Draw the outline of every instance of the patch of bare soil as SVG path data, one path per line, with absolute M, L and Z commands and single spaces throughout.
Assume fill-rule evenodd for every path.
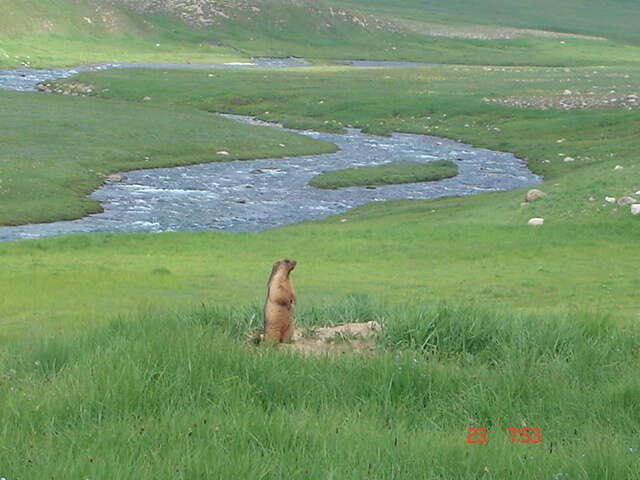
M 298 352 L 304 355 L 337 355 L 351 353 L 364 354 L 372 352 L 375 348 L 375 337 L 382 327 L 377 321 L 358 323 L 350 323 L 338 326 L 320 327 L 296 328 L 292 342 L 287 344 L 280 344 L 277 348 L 287 351 Z

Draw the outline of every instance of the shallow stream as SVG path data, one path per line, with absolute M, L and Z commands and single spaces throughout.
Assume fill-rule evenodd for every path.
M 529 171 L 525 163 L 511 154 L 476 148 L 450 140 L 430 136 L 409 134 L 394 134 L 390 137 L 378 137 L 365 134 L 351 128 L 344 134 L 296 131 L 301 134 L 335 143 L 340 149 L 339 153 L 298 157 L 212 163 L 189 166 L 125 172 L 123 181 L 107 183 L 90 196 L 102 203 L 105 211 L 78 220 L 0 228 L 0 240 L 30 239 L 75 233 L 100 232 L 159 232 L 181 230 L 257 231 L 337 214 L 370 202 L 403 199 L 427 199 L 513 189 L 540 183 L 541 179 Z M 456 177 L 433 182 L 371 187 L 353 187 L 336 190 L 322 190 L 308 186 L 308 180 L 323 171 L 387 163 L 396 160 L 434 161 L 438 159 L 450 159 L 458 165 L 459 173 Z M 16 80 L 23 90 L 33 89 L 42 78 L 41 74 L 30 74 Z M 224 115 L 232 120 L 279 128 L 247 117 Z M 70 76 L 81 69 L 49 70 L 47 75 Z M 275 66 L 266 61 L 265 69 Z M 297 65 L 304 64 L 301 60 L 294 60 Z

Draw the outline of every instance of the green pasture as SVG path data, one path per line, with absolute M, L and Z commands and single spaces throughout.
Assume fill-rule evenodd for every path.
M 398 161 L 376 166 L 343 169 L 324 172 L 310 180 L 309 185 L 317 188 L 334 189 L 352 186 L 383 185 L 422 182 L 433 181 L 456 176 L 458 172 L 458 166 L 450 160 L 437 160 L 426 163 L 411 161 Z
M 326 67 L 277 71 L 108 71 L 81 75 L 66 84 L 70 95 L 0 93 L 0 222 L 7 224 L 73 218 L 100 208 L 85 197 L 110 172 L 149 167 L 334 151 L 334 146 L 285 131 L 243 125 L 214 116 L 213 111 L 244 114 L 294 127 L 338 132 L 351 125 L 382 136 L 397 131 L 443 136 L 487 148 L 513 152 L 544 178 L 545 198 L 523 204 L 526 189 L 468 197 L 376 203 L 333 217 L 258 233 L 178 232 L 159 234 L 90 234 L 0 244 L 0 433 L 0 476 L 7 479 L 128 478 L 234 478 L 619 479 L 640 479 L 638 351 L 640 314 L 637 242 L 640 222 L 624 207 L 604 201 L 604 197 L 640 196 L 640 110 L 604 102 L 591 109 L 523 109 L 508 105 L 513 100 L 577 95 L 591 98 L 612 90 L 620 98 L 639 92 L 640 70 L 632 66 L 574 68 L 449 66 L 394 69 Z M 298 297 L 297 320 L 306 327 L 376 320 L 384 325 L 372 354 L 316 358 L 246 344 L 245 335 L 261 326 L 260 312 L 272 263 L 283 256 L 299 260 L 293 278 Z M 541 428 L 541 444 L 512 444 L 507 427 Z M 489 444 L 466 443 L 469 427 L 489 428 Z M 92 88 L 88 98 L 76 95 L 77 81 Z M 527 226 L 530 217 L 545 217 L 543 227 Z
M 293 478 L 403 478 L 445 479 L 509 478 L 638 479 L 638 392 L 637 372 L 639 329 L 623 329 L 603 317 L 587 315 L 521 315 L 511 311 L 446 304 L 390 306 L 361 295 L 315 307 L 301 306 L 298 317 L 305 324 L 373 319 L 388 325 L 378 340 L 383 350 L 375 354 L 309 358 L 264 347 L 248 347 L 243 334 L 259 324 L 260 307 L 204 306 L 173 313 L 122 314 L 103 327 L 92 327 L 72 337 L 48 338 L 4 345 L 0 355 L 1 432 L 9 440 L 0 444 L 1 473 L 6 479 L 83 478 Z M 508 427 L 541 429 L 540 444 L 512 443 Z M 467 444 L 468 428 L 488 428 L 487 444 Z

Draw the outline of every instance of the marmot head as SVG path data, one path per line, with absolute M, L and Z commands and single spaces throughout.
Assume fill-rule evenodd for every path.
M 278 270 L 282 269 L 289 273 L 295 268 L 297 264 L 296 260 L 290 259 L 282 259 L 274 263 L 272 273 L 276 272 Z

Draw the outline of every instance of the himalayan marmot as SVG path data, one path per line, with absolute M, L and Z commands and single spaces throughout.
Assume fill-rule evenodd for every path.
M 267 296 L 264 308 L 264 340 L 273 343 L 290 342 L 294 332 L 294 315 L 293 306 L 296 302 L 296 298 L 291 281 L 290 275 L 297 263 L 295 260 L 287 259 L 283 259 L 276 262 L 273 266 L 270 278 L 269 277 Z

